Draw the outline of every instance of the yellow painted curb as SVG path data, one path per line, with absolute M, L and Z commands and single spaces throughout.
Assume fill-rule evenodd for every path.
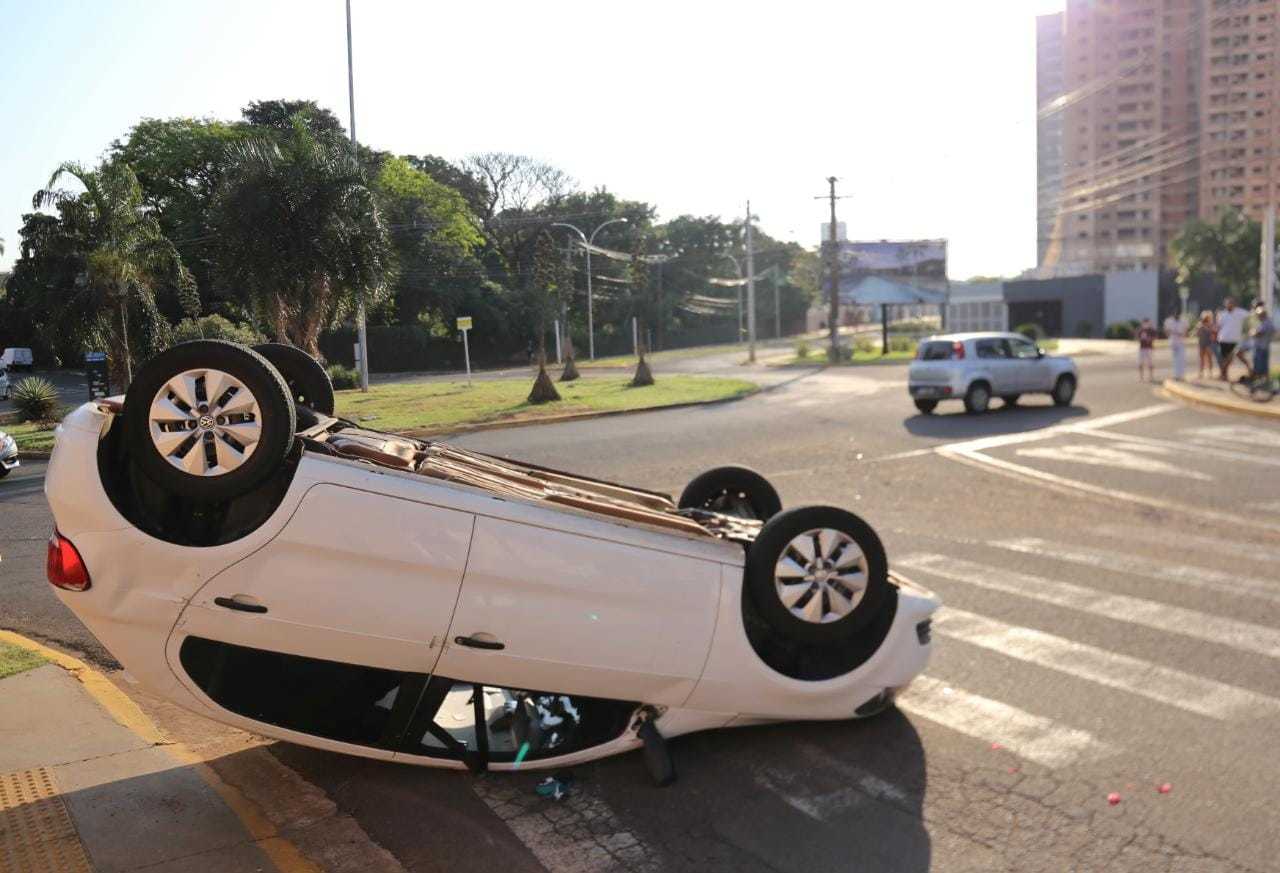
M 191 767 L 219 796 L 239 819 L 254 842 L 268 857 L 280 873 L 322 873 L 321 869 L 307 859 L 293 843 L 280 835 L 270 821 L 253 802 L 244 797 L 239 790 L 227 784 L 201 756 L 180 744 L 175 744 L 152 721 L 133 700 L 102 674 L 75 658 L 11 631 L 0 630 L 0 641 L 34 652 L 68 672 L 84 685 L 87 692 L 120 724 L 151 745 L 160 745 L 180 765 Z
M 1162 389 L 1166 396 L 1193 404 L 1230 412 L 1272 419 L 1280 419 L 1280 404 L 1262 403 L 1241 400 L 1233 397 L 1218 397 L 1204 394 L 1172 380 L 1165 380 L 1162 384 Z

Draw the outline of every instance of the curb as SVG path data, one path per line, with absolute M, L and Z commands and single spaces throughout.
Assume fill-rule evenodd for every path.
M 1233 397 L 1218 397 L 1207 395 L 1172 380 L 1165 380 L 1160 388 L 1164 396 L 1192 404 L 1234 413 L 1276 420 L 1280 420 L 1280 405 L 1273 406 L 1269 404 L 1240 400 Z
M 18 453 L 18 460 L 33 461 L 50 460 L 52 451 L 40 451 L 24 450 L 20 449 Z
M 84 686 L 87 693 L 118 723 L 152 746 L 162 746 L 178 766 L 190 766 L 237 818 L 253 841 L 281 873 L 321 873 L 320 869 L 303 855 L 295 845 L 279 833 L 262 810 L 242 794 L 238 788 L 224 781 L 200 755 L 173 741 L 145 714 L 137 704 L 104 675 L 78 659 L 11 631 L 0 630 L 0 641 L 34 652 L 69 673 Z
M 695 401 L 632 409 L 593 411 L 527 419 L 502 420 L 449 427 L 407 429 L 394 432 L 411 437 L 426 437 L 446 435 L 457 435 L 492 430 L 497 430 L 536 425 L 545 425 L 637 414 L 726 404 L 736 402 L 769 391 L 778 386 L 757 386 L 752 390 L 736 396 L 704 401 Z

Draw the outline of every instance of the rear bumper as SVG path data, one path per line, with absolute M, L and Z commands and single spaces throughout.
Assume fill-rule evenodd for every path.
M 912 384 L 907 387 L 910 394 L 914 399 L 947 399 L 960 396 L 950 384 Z

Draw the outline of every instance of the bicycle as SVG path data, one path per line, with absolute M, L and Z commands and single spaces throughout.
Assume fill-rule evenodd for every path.
M 1244 397 L 1256 402 L 1270 402 L 1280 391 L 1280 375 L 1270 374 L 1250 374 L 1238 378 L 1230 384 L 1231 391 L 1238 396 Z

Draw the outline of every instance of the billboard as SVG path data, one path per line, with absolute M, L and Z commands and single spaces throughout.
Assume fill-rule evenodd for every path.
M 909 284 L 924 283 L 924 287 L 936 287 L 939 282 L 946 285 L 946 240 L 918 240 L 914 241 L 889 241 L 867 242 L 847 241 L 839 243 L 839 258 L 842 274 L 847 277 L 862 277 L 868 275 L 879 275 Z

